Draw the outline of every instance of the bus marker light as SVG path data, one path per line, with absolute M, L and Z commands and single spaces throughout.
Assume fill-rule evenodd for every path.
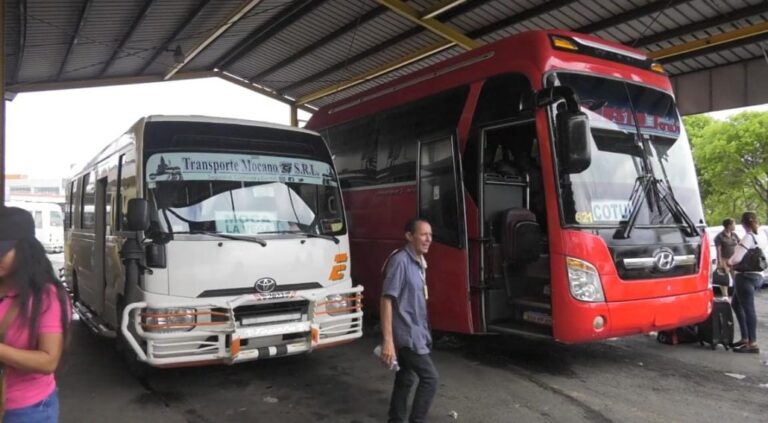
M 657 62 L 653 62 L 651 66 L 651 70 L 658 73 L 663 74 L 665 74 L 666 73 L 663 67 L 663 65 Z
M 578 46 L 572 41 L 565 38 L 559 37 L 552 37 L 552 41 L 553 47 L 567 50 L 578 51 Z
M 593 328 L 598 331 L 602 330 L 605 326 L 605 318 L 602 316 L 596 316 L 593 322 Z
M 232 338 L 230 346 L 230 352 L 232 357 L 236 357 L 240 352 L 241 345 L 241 341 L 240 338 Z

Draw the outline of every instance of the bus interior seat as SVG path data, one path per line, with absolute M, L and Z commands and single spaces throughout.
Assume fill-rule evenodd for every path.
M 541 229 L 536 220 L 536 215 L 526 208 L 510 208 L 502 213 L 503 223 L 501 230 L 501 235 L 504 261 L 502 265 L 503 269 L 504 285 L 506 289 L 507 296 L 510 300 L 520 295 L 522 286 L 514 286 L 527 282 L 529 278 L 525 274 L 525 269 L 527 265 L 538 261 L 541 256 Z

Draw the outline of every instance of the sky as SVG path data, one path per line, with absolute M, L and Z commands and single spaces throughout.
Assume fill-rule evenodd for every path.
M 223 117 L 239 118 L 285 124 L 289 123 L 289 106 L 219 78 L 202 79 L 82 89 L 19 94 L 13 101 L 6 103 L 7 174 L 24 174 L 31 178 L 69 178 L 72 165 L 86 162 L 104 146 L 126 131 L 133 123 L 143 116 L 154 114 L 190 114 Z M 718 119 L 724 119 L 745 109 L 733 109 L 709 114 Z M 768 104 L 746 109 L 768 111 Z M 309 119 L 309 114 L 300 111 L 299 121 Z
M 201 79 L 142 84 L 18 94 L 12 102 L 6 102 L 6 143 L 7 147 L 6 174 L 24 174 L 31 178 L 69 178 L 72 165 L 86 162 L 105 146 L 123 133 L 136 121 L 144 116 L 155 114 L 199 115 L 238 118 L 285 124 L 289 124 L 289 106 L 237 85 L 218 78 Z M 299 121 L 308 119 L 309 114 L 299 111 Z

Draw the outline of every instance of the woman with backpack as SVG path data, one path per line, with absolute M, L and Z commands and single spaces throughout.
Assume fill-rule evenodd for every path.
M 56 277 L 42 245 L 35 237 L 35 223 L 30 213 L 22 209 L 0 205 L 0 370 L 0 419 L 4 423 L 34 422 L 47 423 L 58 423 L 59 409 L 56 383 L 54 375 L 62 354 L 71 309 L 66 292 Z
M 735 283 L 735 289 L 738 302 L 734 308 L 741 332 L 741 340 L 734 344 L 734 352 L 747 353 L 759 353 L 756 332 L 757 320 L 754 297 L 762 285 L 762 271 L 766 269 L 766 259 L 762 249 L 768 249 L 768 242 L 758 235 L 758 222 L 757 215 L 753 212 L 744 212 L 740 221 L 747 233 L 736 247 L 733 254 L 727 262 L 736 270 Z

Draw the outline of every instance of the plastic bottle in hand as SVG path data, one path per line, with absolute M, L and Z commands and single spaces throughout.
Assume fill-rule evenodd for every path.
M 373 352 L 376 357 L 380 359 L 381 359 L 382 346 L 381 345 L 377 345 L 374 350 Z M 389 370 L 395 371 L 396 372 L 400 370 L 399 366 L 397 362 L 396 358 L 395 358 L 392 363 L 390 367 L 389 365 Z

